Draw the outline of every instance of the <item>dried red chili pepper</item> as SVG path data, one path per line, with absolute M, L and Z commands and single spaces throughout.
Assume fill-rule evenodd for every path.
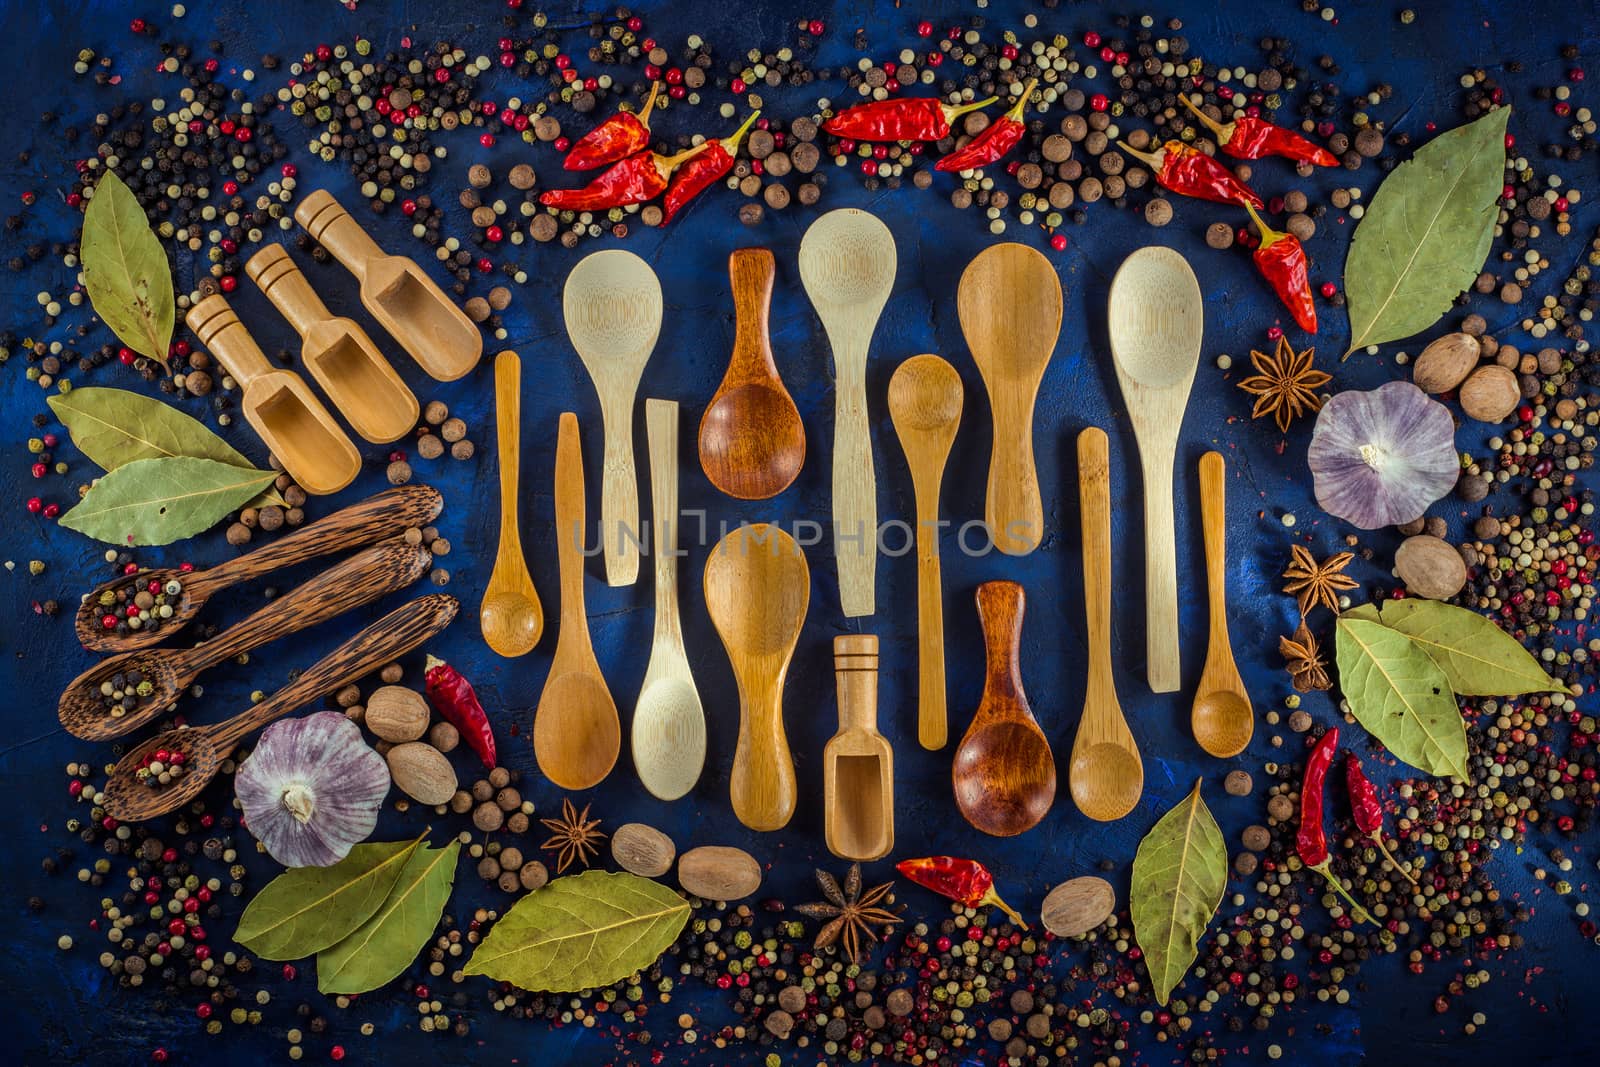
M 748 130 L 761 112 L 756 109 L 732 135 L 710 142 L 711 146 L 706 152 L 682 165 L 664 197 L 662 225 L 666 224 L 700 193 L 727 174 L 734 165 L 739 146 Z
M 936 856 L 902 861 L 896 865 L 897 871 L 916 884 L 972 908 L 991 904 L 1001 909 L 1019 927 L 1027 930 L 1027 924 L 1018 913 L 1003 901 L 994 890 L 994 877 L 982 864 L 976 861 L 947 856 Z
M 1026 130 L 1022 115 L 1037 83 L 1035 79 L 1029 82 L 1013 107 L 981 131 L 964 147 L 945 156 L 937 163 L 935 169 L 946 172 L 958 172 L 982 167 L 1001 159 L 1019 142 Z
M 1273 230 L 1263 222 L 1252 205 L 1245 206 L 1261 235 L 1260 243 L 1253 253 L 1252 258 L 1262 276 L 1266 279 L 1302 329 L 1314 335 L 1317 331 L 1317 320 L 1313 294 L 1308 275 L 1308 260 L 1301 242 L 1293 234 Z
M 1260 197 L 1231 173 L 1224 165 L 1198 149 L 1175 140 L 1169 140 L 1154 154 L 1133 149 L 1124 142 L 1118 141 L 1119 146 L 1151 169 L 1158 184 L 1177 194 L 1218 202 L 1263 208 L 1265 204 Z
M 657 82 L 652 84 L 651 91 L 643 108 L 638 114 L 622 110 L 588 132 L 573 145 L 563 161 L 564 169 L 576 171 L 592 169 L 631 156 L 647 147 L 650 139 L 650 116 L 661 84 Z
M 428 700 L 444 719 L 455 727 L 487 769 L 496 767 L 496 745 L 491 726 L 471 684 L 453 667 L 431 655 L 427 658 L 425 670 L 425 686 Z
M 1345 766 L 1347 790 L 1352 810 L 1353 820 L 1357 828 L 1366 835 L 1394 868 L 1416 887 L 1420 889 L 1420 885 L 1407 869 L 1402 867 L 1386 846 L 1382 832 L 1383 810 L 1375 785 L 1366 775 L 1359 757 L 1352 752 L 1347 754 Z
M 1325 167 L 1338 166 L 1340 161 L 1332 153 L 1294 132 L 1250 116 L 1241 116 L 1226 124 L 1218 123 L 1181 93 L 1179 98 L 1215 136 L 1220 147 L 1235 158 L 1250 159 L 1274 156 Z
M 669 157 L 650 151 L 641 152 L 613 165 L 582 188 L 553 190 L 540 194 L 540 203 L 560 210 L 597 211 L 648 201 L 667 189 L 669 176 L 682 163 L 706 150 L 712 142 L 705 142 Z
M 1327 731 L 1313 749 L 1307 761 L 1300 798 L 1300 819 L 1296 837 L 1296 852 L 1305 866 L 1320 873 L 1331 887 L 1351 906 L 1354 917 L 1359 921 L 1372 922 L 1370 915 L 1343 887 L 1330 870 L 1324 815 L 1326 775 L 1337 752 L 1339 732 L 1335 726 Z
M 991 96 L 982 100 L 960 105 L 949 105 L 936 98 L 893 98 L 865 103 L 845 109 L 823 123 L 824 131 L 835 136 L 862 141 L 937 141 L 949 136 L 953 120 L 963 114 L 983 108 L 996 101 L 997 97 Z

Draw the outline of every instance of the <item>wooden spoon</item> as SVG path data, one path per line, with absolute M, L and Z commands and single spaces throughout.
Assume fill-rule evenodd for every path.
M 133 748 L 114 767 L 106 783 L 104 809 L 113 817 L 123 821 L 142 821 L 177 809 L 195 800 L 243 738 L 313 700 L 359 680 L 384 665 L 410 652 L 450 625 L 460 605 L 448 594 L 434 593 L 413 600 L 360 631 L 289 684 L 237 716 L 215 725 L 169 729 Z M 141 783 L 136 774 L 145 758 L 160 750 L 183 753 L 186 773 L 169 787 L 152 788 Z
M 417 484 L 388 490 L 331 514 L 254 551 L 208 569 L 185 573 L 177 567 L 142 570 L 135 576 L 119 576 L 94 588 L 85 596 L 75 616 L 74 629 L 83 648 L 99 652 L 118 652 L 150 647 L 169 638 L 190 621 L 210 597 L 237 584 L 310 559 L 370 543 L 430 524 L 442 511 L 443 497 L 433 487 Z M 105 627 L 102 621 L 107 609 L 100 604 L 101 595 L 110 595 L 131 581 L 166 583 L 175 579 L 182 584 L 182 593 L 171 617 L 158 628 L 119 632 Z
M 771 498 L 791 485 L 804 463 L 806 448 L 804 429 L 797 408 L 778 375 L 770 347 L 768 321 L 775 269 L 772 252 L 761 248 L 736 249 L 728 259 L 736 312 L 736 335 L 729 366 L 701 421 L 699 429 L 699 458 L 707 478 L 724 494 L 747 500 Z
M 362 327 L 350 318 L 334 317 L 282 245 L 267 245 L 246 262 L 246 272 L 302 338 L 302 362 L 357 433 L 373 443 L 389 443 L 409 434 L 418 424 L 419 402 Z
M 432 557 L 426 550 L 397 538 L 358 553 L 274 599 L 242 621 L 194 648 L 137 650 L 110 657 L 87 670 L 67 686 L 57 707 L 60 721 L 70 734 L 87 740 L 104 741 L 125 735 L 163 714 L 204 670 L 282 637 L 334 617 L 412 583 L 429 568 Z M 100 686 L 117 675 L 136 671 L 155 687 L 133 707 L 116 714 L 110 712 Z
M 877 728 L 878 637 L 871 635 L 838 635 L 833 640 L 838 704 L 839 728 L 824 749 L 825 840 L 830 852 L 841 858 L 865 863 L 890 854 L 894 844 L 893 753 L 890 744 Z
M 700 777 L 706 752 L 706 727 L 702 703 L 686 656 L 679 614 L 676 571 L 678 515 L 678 403 L 651 398 L 645 403 L 651 479 L 653 552 L 655 564 L 655 622 L 651 653 L 632 723 L 631 744 L 635 768 L 644 787 L 661 800 L 673 800 L 688 793 Z
M 756 830 L 778 830 L 788 823 L 796 804 L 795 773 L 783 723 L 782 692 L 786 673 L 809 603 L 809 572 L 802 548 L 778 526 L 759 524 L 737 527 L 722 539 L 707 562 L 704 576 L 705 604 L 729 657 L 740 697 L 740 727 L 730 781 L 730 795 L 735 814 L 744 825 Z
M 1074 740 L 1069 771 L 1069 788 L 1075 802 L 1084 815 L 1098 821 L 1111 821 L 1127 815 L 1138 802 L 1143 786 L 1142 761 L 1115 694 L 1110 647 L 1111 547 L 1108 438 L 1102 430 L 1090 426 L 1078 435 L 1078 449 L 1085 600 L 1090 658 L 1084 711 Z
M 1177 440 L 1199 357 L 1203 328 L 1203 306 L 1196 276 L 1181 255 L 1168 247 L 1150 246 L 1129 255 L 1114 277 L 1109 296 L 1108 327 L 1119 382 L 1139 446 L 1145 493 L 1147 674 L 1153 692 L 1175 692 L 1181 685 L 1173 497 L 1173 469 Z
M 1044 520 L 1033 450 L 1033 415 L 1037 392 L 1060 333 L 1062 317 L 1062 288 L 1051 262 L 1040 253 L 1025 245 L 1004 242 L 985 249 L 965 268 L 958 289 L 958 312 L 963 333 L 989 394 L 994 433 L 986 497 L 986 523 L 998 550 L 1019 556 L 1033 551 L 1044 537 Z
M 904 361 L 890 380 L 888 401 L 891 417 L 912 473 L 917 515 L 919 664 L 918 738 L 925 750 L 942 749 L 947 742 L 947 722 L 942 585 L 939 545 L 938 509 L 942 473 L 961 419 L 964 392 L 958 372 L 938 355 L 923 354 Z
M 520 357 L 512 350 L 499 352 L 495 362 L 496 417 L 500 499 L 500 529 L 496 559 L 480 609 L 480 629 L 489 648 L 503 657 L 512 658 L 524 655 L 537 645 L 544 629 L 543 609 L 527 566 L 520 538 L 518 515 L 518 491 L 520 456 Z
M 875 571 L 877 542 L 876 483 L 869 430 L 865 381 L 866 364 L 872 335 L 892 288 L 897 268 L 896 246 L 889 230 L 877 217 L 860 209 L 848 208 L 827 212 L 807 229 L 799 250 L 799 268 L 804 286 L 827 333 L 833 353 L 835 373 L 835 429 L 832 470 L 834 543 L 843 615 L 850 617 L 872 615 L 875 609 Z
M 544 775 L 562 789 L 581 790 L 595 786 L 605 778 L 615 764 L 620 748 L 620 724 L 617 710 L 595 657 L 586 620 L 583 590 L 583 541 L 585 526 L 584 479 L 576 414 L 567 411 L 560 415 L 556 460 L 555 491 L 556 532 L 561 592 L 558 639 L 553 661 L 535 713 L 533 740 L 537 762 Z
M 1035 826 L 1048 813 L 1056 794 L 1056 771 L 1050 745 L 1035 720 L 1023 688 L 1020 673 L 1020 634 L 1026 598 L 1022 587 L 1013 581 L 988 581 L 979 586 L 976 598 L 985 638 L 986 668 L 983 694 L 976 712 L 954 756 L 952 776 L 956 801 L 964 817 L 978 830 L 1000 837 L 1015 836 Z
M 385 330 L 434 378 L 443 381 L 456 380 L 471 371 L 482 355 L 482 336 L 478 328 L 417 263 L 405 256 L 385 254 L 352 216 L 324 189 L 308 194 L 295 209 L 295 220 L 318 242 L 358 278 L 362 303 Z
M 1207 658 L 1191 712 L 1191 725 L 1196 740 L 1207 753 L 1218 758 L 1230 758 L 1242 752 L 1253 736 L 1253 708 L 1231 651 L 1226 612 L 1225 521 L 1225 463 L 1220 453 L 1211 451 L 1202 456 L 1199 466 L 1203 528 L 1207 566 L 1210 633 Z
M 334 493 L 348 485 L 360 471 L 360 454 L 321 402 L 294 371 L 273 367 L 220 292 L 200 301 L 187 312 L 186 324 L 241 388 L 243 414 L 273 454 L 282 462 L 285 471 L 307 492 L 318 496 Z

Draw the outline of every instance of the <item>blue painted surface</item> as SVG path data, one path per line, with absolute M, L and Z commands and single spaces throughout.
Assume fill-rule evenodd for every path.
M 1199 776 L 1230 841 L 1259 814 L 1259 801 L 1224 797 L 1222 775 L 1273 758 L 1264 724 L 1246 755 L 1226 763 L 1204 759 L 1187 732 L 1188 704 L 1202 664 L 1205 620 L 1195 461 L 1213 447 L 1229 459 L 1230 612 L 1236 650 L 1261 712 L 1288 696 L 1274 640 L 1293 626 L 1292 603 L 1272 590 L 1293 538 L 1327 552 L 1345 531 L 1314 508 L 1303 460 L 1308 427 L 1281 438 L 1249 415 L 1237 368 L 1280 314 L 1244 256 L 1205 249 L 1203 226 L 1234 213 L 1184 200 L 1164 231 L 1101 203 L 1055 259 L 1066 291 L 1065 328 L 1039 404 L 1036 439 L 1049 535 L 1028 558 L 963 558 L 947 538 L 945 581 L 952 742 L 960 736 L 981 689 L 982 649 L 971 594 L 981 580 L 1013 577 L 1029 591 L 1021 670 L 1064 779 L 1056 807 L 1040 827 L 1014 843 L 986 839 L 960 822 L 949 793 L 949 752 L 926 753 L 915 744 L 915 577 L 912 557 L 880 560 L 877 617 L 844 621 L 828 544 L 811 547 L 812 605 L 787 686 L 787 723 L 799 773 L 801 808 L 785 832 L 758 836 L 739 827 L 726 802 L 738 706 L 726 658 L 705 613 L 699 579 L 709 546 L 692 544 L 682 569 L 684 631 L 710 723 L 707 771 L 691 797 L 664 805 L 639 787 L 627 756 L 591 800 L 608 823 L 637 818 L 665 829 L 679 845 L 737 844 L 771 865 L 766 891 L 806 900 L 811 866 L 832 862 L 821 845 L 821 747 L 835 727 L 830 641 L 838 632 L 875 632 L 884 639 L 879 721 L 897 749 L 897 857 L 952 851 L 989 860 L 1008 898 L 1030 913 L 1051 885 L 1111 859 L 1120 896 L 1137 839 Z M 118 994 L 95 963 L 94 890 L 38 874 L 37 859 L 64 838 L 63 764 L 109 756 L 60 732 L 52 711 L 60 686 L 92 661 L 72 643 L 69 621 L 35 619 L 29 602 L 51 596 L 67 604 L 104 573 L 99 546 L 25 514 L 27 419 L 44 401 L 15 365 L 5 368 L 2 554 L 19 565 L 0 585 L 0 690 L 8 692 L 0 759 L 8 944 L 0 959 L 7 1040 L 26 1062 L 140 1063 L 158 1043 L 185 1061 L 282 1057 L 290 1004 L 316 998 L 307 964 L 294 986 L 274 979 L 269 1025 L 206 1039 L 184 999 Z M 683 402 L 682 504 L 720 522 L 826 520 L 830 503 L 831 370 L 826 340 L 799 284 L 795 250 L 814 212 L 789 209 L 752 231 L 733 222 L 734 198 L 721 192 L 667 232 L 639 231 L 625 243 L 657 268 L 668 311 L 639 395 Z M 1461 69 L 1516 57 L 1528 70 L 1512 82 L 1523 144 L 1553 137 L 1557 121 L 1528 94 L 1559 76 L 1558 46 L 1574 36 L 1595 68 L 1597 22 L 1557 3 L 1448 5 L 1400 28 L 1392 5 L 1348 6 L 1333 27 L 1283 3 L 1171 4 L 1196 52 L 1251 67 L 1263 33 L 1291 36 L 1302 64 L 1333 54 L 1348 92 L 1390 80 L 1395 97 L 1376 114 L 1413 135 L 1458 121 L 1452 98 Z M 1522 954 L 1487 964 L 1496 981 L 1438 1018 L 1431 1009 L 1448 969 L 1413 979 L 1392 959 L 1369 967 L 1351 1009 L 1301 1008 L 1242 1053 L 1255 1060 L 1276 1040 L 1294 1063 L 1539 1061 L 1600 1051 L 1582 1004 L 1594 953 L 1561 907 L 1537 908 Z M 1185 689 L 1152 697 L 1144 680 L 1138 458 L 1110 365 L 1103 312 L 1111 273 L 1127 252 L 1156 240 L 1190 255 L 1209 295 L 1205 351 L 1180 446 L 1177 497 Z M 950 209 L 942 191 L 865 194 L 851 172 L 833 172 L 823 207 L 860 206 L 880 214 L 895 232 L 901 270 L 872 349 L 868 383 L 881 516 L 911 518 L 911 485 L 883 400 L 893 367 L 915 352 L 941 352 L 962 372 L 968 399 L 942 502 L 957 522 L 981 516 L 990 434 L 985 398 L 953 313 L 956 282 L 965 263 L 991 240 L 978 213 Z M 114 103 L 168 92 L 125 30 L 133 13 L 170 23 L 163 8 L 49 0 L 0 6 L 0 68 L 6 83 L 0 199 L 13 211 L 24 188 L 40 194 L 22 234 L 29 240 L 64 239 L 77 222 L 59 198 L 73 152 L 35 114 L 49 107 L 78 124 Z M 774 501 L 744 504 L 719 497 L 693 460 L 694 425 L 721 374 L 733 335 L 725 265 L 729 251 L 758 242 L 778 255 L 772 348 L 806 421 L 810 458 L 796 485 Z M 1085 653 L 1073 437 L 1089 424 L 1112 435 L 1116 662 L 1122 699 L 1148 767 L 1144 805 L 1111 827 L 1084 821 L 1065 794 L 1065 761 L 1082 702 Z M 451 589 L 469 609 L 434 649 L 471 676 L 495 718 L 509 763 L 533 771 L 527 735 L 554 642 L 511 664 L 486 653 L 472 619 L 492 562 L 496 525 L 489 360 L 467 379 L 440 387 L 383 341 L 422 399 L 443 399 L 468 422 L 480 455 L 470 463 L 416 461 L 419 477 L 445 491 Z M 553 624 L 557 602 L 550 483 L 557 412 L 576 409 L 582 422 L 592 521 L 598 514 L 599 407 L 560 325 L 560 284 L 579 255 L 545 245 L 518 255 L 533 277 L 507 312 L 508 342 L 525 360 L 523 522 L 532 570 Z M 266 50 L 287 54 L 361 33 L 386 48 L 408 33 L 491 52 L 502 6 L 366 2 L 355 15 L 323 0 L 196 9 L 171 32 L 196 44 L 223 39 L 229 81 Z M 618 1056 L 609 1039 L 496 1018 L 477 979 L 468 987 L 469 1040 L 418 1036 L 408 997 L 374 994 L 336 1022 L 335 1035 L 363 1062 L 609 1062 Z M 686 31 L 704 32 L 724 59 L 754 44 L 787 44 L 797 14 L 829 21 L 824 63 L 853 61 L 848 31 L 860 24 L 880 57 L 911 43 L 915 20 L 971 13 L 968 5 L 727 5 L 693 0 L 646 19 L 674 47 Z M 594 559 L 586 592 L 598 656 L 626 721 L 645 668 L 652 621 L 650 583 L 610 590 Z M 257 652 L 249 669 L 216 670 L 190 714 L 205 722 L 229 715 L 398 599 Z M 7 324 L 26 337 L 37 330 L 36 291 L 67 292 L 68 274 L 51 258 L 23 275 L 0 274 Z M 468 233 L 454 201 L 468 163 L 485 160 L 500 173 L 526 156 L 511 142 L 487 152 L 458 135 L 430 190 L 452 208 L 448 232 Z M 1335 363 L 1348 326 L 1325 306 L 1319 349 L 1341 388 L 1369 387 L 1400 373 L 1386 358 Z M 1315 280 L 1337 279 L 1351 225 L 1331 211 L 1312 245 Z M 118 55 L 123 85 L 100 90 L 70 75 L 71 56 L 83 45 Z M 287 326 L 246 283 L 234 304 L 269 349 L 293 340 Z M 219 531 L 172 550 L 140 552 L 142 562 L 214 564 L 232 556 Z M 351 277 L 335 266 L 312 273 L 334 310 L 361 318 Z M 1076 6 L 1040 14 L 1042 30 L 1076 33 L 1109 22 L 1103 13 Z M 296 152 L 304 190 L 325 184 L 354 204 L 347 177 Z M 368 446 L 363 478 L 315 516 L 381 488 L 383 450 Z M 1593 223 L 1580 211 L 1574 238 L 1541 241 L 1561 277 Z M 450 909 L 460 916 L 493 899 L 464 864 Z M 1531 890 L 1528 857 L 1498 856 L 1496 877 L 1507 892 Z M 235 621 L 259 602 L 250 586 L 205 611 L 211 623 Z M 1263 164 L 1254 185 L 1268 195 L 1301 185 L 1286 167 Z M 692 995 L 704 1032 L 730 1016 L 717 995 Z M 836 85 L 768 94 L 787 115 Z M 395 218 L 372 224 L 386 247 L 415 251 Z M 560 794 L 531 775 L 524 790 L 547 813 Z M 376 836 L 393 839 L 422 821 L 389 815 Z M 717 120 L 699 112 L 664 117 L 662 130 Z M 908 888 L 913 911 L 936 917 L 943 905 Z M 1167 1063 L 1174 1050 L 1144 1040 L 1138 1058 Z M 245 429 L 227 436 L 258 461 L 265 452 Z M 78 384 L 136 384 L 115 367 Z M 1471 1041 L 1459 1029 L 1479 1009 L 1490 1023 Z M 1020 30 L 1020 12 L 1007 5 L 986 15 Z M 642 483 L 645 449 L 642 406 L 634 419 Z M 1497 329 L 1511 325 L 1497 302 L 1482 309 Z M 39 918 L 22 906 L 32 892 L 50 901 Z M 1354 178 L 1370 194 L 1380 175 L 1369 166 Z M 1334 713 L 1326 698 L 1305 703 L 1324 722 Z M 270 877 L 271 865 L 251 859 L 254 885 Z M 286 117 L 277 127 L 293 146 L 302 134 Z M 381 1036 L 359 1039 L 356 1022 L 374 1021 Z M 706 1050 L 699 1062 L 733 1062 L 736 1054 Z M 1594 172 L 1562 171 L 1589 192 Z M 62 932 L 79 941 L 70 954 L 53 947 Z M 1006 237 L 1043 245 L 1014 222 Z M 1224 351 L 1236 357 L 1231 375 L 1213 365 Z M 672 1028 L 660 1011 L 650 1021 L 658 1037 Z M 26 575 L 32 557 L 49 563 L 42 577 Z M 1368 539 L 1388 559 L 1391 534 Z M 1472 425 L 1459 444 L 1480 447 Z

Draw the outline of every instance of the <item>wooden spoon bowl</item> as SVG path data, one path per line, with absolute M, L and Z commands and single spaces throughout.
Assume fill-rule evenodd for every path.
M 500 521 L 497 554 L 479 614 L 480 630 L 491 650 L 508 659 L 524 655 L 537 645 L 544 628 L 543 609 L 527 566 L 519 531 L 520 405 L 521 362 L 516 352 L 507 349 L 497 355 L 495 365 L 496 418 L 500 500 Z
M 1127 815 L 1137 804 L 1142 792 L 1143 776 L 1141 759 L 1124 745 L 1115 741 L 1074 745 L 1069 773 L 1073 801 L 1084 815 L 1097 821 L 1113 821 Z
M 67 685 L 58 704 L 58 718 L 64 728 L 76 737 L 88 740 L 109 740 L 127 733 L 160 715 L 177 700 L 188 681 L 181 680 L 170 650 L 138 650 L 115 656 L 97 663 Z M 125 676 L 136 672 L 152 684 L 154 690 L 130 708 L 110 709 L 101 690 L 102 684 L 121 674 Z
M 210 592 L 204 571 L 184 572 L 175 567 L 155 567 L 112 579 L 92 589 L 82 600 L 74 616 L 74 629 L 81 646 L 91 651 L 113 651 L 154 646 L 183 628 L 196 614 Z M 172 617 L 162 620 L 159 627 L 125 631 L 121 634 L 104 626 L 103 621 L 108 612 L 115 613 L 122 604 L 109 608 L 100 604 L 100 595 L 129 586 L 145 587 L 151 581 L 163 586 L 175 579 L 183 588 L 176 603 L 167 602 L 173 608 Z
M 1231 650 L 1226 608 L 1225 525 L 1225 463 L 1220 453 L 1210 450 L 1200 460 L 1202 519 L 1207 568 L 1210 632 L 1206 662 L 1191 711 L 1191 728 L 1197 742 L 1210 756 L 1228 759 L 1242 752 L 1253 736 L 1254 712 Z

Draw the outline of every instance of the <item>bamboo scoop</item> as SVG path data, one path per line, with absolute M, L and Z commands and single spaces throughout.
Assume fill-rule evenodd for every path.
M 727 651 L 740 695 L 740 727 L 730 781 L 730 796 L 736 816 L 750 829 L 765 831 L 780 829 L 789 822 L 796 804 L 795 773 L 783 723 L 782 690 L 789 663 L 806 615 L 809 598 L 809 572 L 802 548 L 777 525 L 739 526 L 723 538 L 707 562 L 703 580 L 707 610 Z
M 1098 821 L 1112 821 L 1127 815 L 1139 801 L 1143 784 L 1142 761 L 1115 694 L 1110 648 L 1111 547 L 1108 438 L 1102 430 L 1091 426 L 1080 433 L 1078 443 L 1082 544 L 1089 651 L 1089 668 L 1084 711 L 1073 743 L 1068 786 L 1075 802 L 1085 816 Z
M 584 479 L 576 414 L 567 411 L 560 415 L 556 460 L 555 485 L 556 532 L 561 592 L 558 639 L 554 657 L 535 713 L 533 742 L 539 769 L 560 788 L 577 791 L 595 786 L 607 776 L 615 763 L 620 749 L 620 724 L 616 707 L 595 657 L 586 620 L 583 591 L 583 541 L 585 525 Z
M 829 338 L 835 366 L 835 429 L 832 470 L 834 543 L 843 615 L 853 617 L 874 614 L 877 547 L 876 483 L 869 430 L 865 382 L 866 364 L 872 335 L 891 290 L 896 272 L 896 247 L 889 229 L 874 214 L 848 207 L 826 213 L 806 230 L 799 252 L 799 268 L 804 285 Z
M 449 381 L 463 377 L 477 364 L 482 352 L 482 333 L 418 264 L 405 256 L 385 254 L 327 190 L 316 190 L 305 197 L 295 209 L 295 220 L 320 244 L 358 278 L 363 305 L 393 338 L 436 380 Z
M 964 391 L 959 375 L 949 363 L 935 355 L 923 354 L 904 361 L 890 380 L 888 401 L 891 417 L 912 473 L 917 515 L 919 672 L 918 738 L 925 750 L 942 749 L 947 742 L 947 722 L 942 584 L 939 544 L 938 511 L 942 473 L 961 418 Z
M 1109 296 L 1108 326 L 1118 379 L 1139 446 L 1145 493 L 1147 674 L 1152 691 L 1175 692 L 1181 685 L 1173 495 L 1173 468 L 1178 436 L 1199 357 L 1203 326 L 1203 307 L 1197 279 L 1182 256 L 1170 248 L 1151 246 L 1136 251 L 1125 260 L 1113 279 Z
M 135 650 L 105 659 L 69 683 L 58 704 L 58 718 L 69 733 L 86 740 L 102 741 L 125 735 L 162 715 L 204 670 L 291 633 L 297 632 L 367 603 L 414 582 L 430 566 L 432 557 L 425 549 L 396 538 L 360 552 L 272 600 L 244 620 L 203 643 L 187 649 Z M 111 713 L 101 690 L 102 683 L 127 672 L 138 672 L 155 687 L 132 708 Z
M 363 329 L 351 319 L 333 316 L 283 246 L 275 244 L 265 246 L 246 263 L 246 272 L 302 338 L 302 361 L 325 393 L 363 439 L 376 443 L 389 443 L 407 435 L 416 427 L 419 411 L 418 401 Z
M 736 313 L 736 336 L 727 371 L 703 416 L 699 428 L 699 460 L 708 479 L 723 493 L 743 500 L 765 499 L 779 494 L 793 482 L 804 463 L 806 448 L 804 430 L 797 408 L 779 377 L 769 344 L 768 316 L 775 273 L 773 254 L 765 248 L 736 249 L 728 259 Z
M 221 294 L 215 294 L 192 306 L 185 319 L 189 327 L 241 388 L 243 414 L 269 449 L 282 463 L 285 471 L 309 494 L 328 495 L 346 487 L 360 471 L 360 456 L 347 436 L 297 373 L 272 366 Z
M 1020 634 L 1026 598 L 1022 587 L 1013 581 L 989 581 L 979 586 L 976 599 L 985 639 L 986 669 L 983 694 L 978 709 L 954 756 L 952 776 L 956 801 L 964 817 L 978 830 L 1000 837 L 1015 836 L 1035 826 L 1050 811 L 1056 792 L 1056 772 L 1052 751 L 1028 704 L 1020 676 Z
M 448 626 L 460 608 L 458 602 L 448 594 L 434 593 L 415 599 L 357 633 L 286 686 L 239 715 L 215 725 L 169 729 L 130 750 L 114 767 L 106 782 L 104 810 L 121 821 L 140 821 L 173 811 L 193 801 L 217 773 L 222 764 L 245 737 L 315 699 L 358 680 L 416 648 Z M 183 754 L 186 774 L 165 788 L 153 788 L 142 784 L 135 775 L 145 757 L 161 750 Z
M 1227 625 L 1225 549 L 1225 463 L 1219 452 L 1211 451 L 1202 456 L 1199 466 L 1203 528 L 1207 566 L 1210 636 L 1206 661 L 1191 712 L 1191 725 L 1196 740 L 1207 753 L 1218 758 L 1230 758 L 1242 752 L 1253 736 L 1253 708 L 1232 654 Z
M 520 455 L 520 357 L 508 349 L 495 358 L 496 420 L 499 471 L 500 515 L 499 542 L 495 562 L 480 609 L 480 629 L 489 648 L 503 657 L 515 658 L 534 649 L 543 633 L 543 609 L 526 563 L 520 537 L 518 518 L 518 490 Z
M 678 516 L 678 403 L 651 398 L 645 403 L 651 479 L 653 553 L 655 565 L 655 626 L 650 657 L 632 723 L 631 746 L 636 770 L 644 787 L 657 798 L 670 801 L 689 793 L 701 775 L 706 752 L 706 727 L 702 703 L 686 656 L 679 616 L 676 569 Z
M 662 321 L 662 296 L 659 281 L 647 263 L 632 252 L 613 248 L 586 256 L 569 274 L 563 290 L 563 308 L 568 335 L 590 376 L 600 400 L 604 431 L 604 458 L 602 470 L 602 539 L 608 584 L 614 587 L 634 584 L 639 568 L 639 508 L 633 446 L 633 406 L 639 380 L 656 342 Z
M 443 505 L 442 496 L 433 487 L 417 484 L 388 490 L 318 520 L 263 547 L 206 570 L 185 573 L 178 568 L 156 568 L 113 579 L 94 588 L 85 597 L 75 616 L 74 628 L 82 647 L 95 652 L 118 652 L 150 647 L 169 638 L 189 622 L 211 596 L 239 583 L 306 560 L 366 544 L 401 533 L 408 528 L 428 526 L 439 514 Z M 175 579 L 182 584 L 182 593 L 173 613 L 158 629 L 131 630 L 121 634 L 102 625 L 107 608 L 100 605 L 101 594 L 110 594 L 131 581 L 165 584 Z
M 871 635 L 838 635 L 833 640 L 838 704 L 839 728 L 824 749 L 825 839 L 830 852 L 843 859 L 862 862 L 880 859 L 892 851 L 894 839 L 893 754 L 890 744 L 877 728 L 878 637 Z
M 1037 392 L 1060 333 L 1062 316 L 1062 288 L 1051 262 L 1039 252 L 1022 244 L 1004 243 L 985 248 L 964 270 L 958 289 L 958 314 L 966 341 L 988 391 L 994 430 L 986 498 L 986 522 L 997 549 L 1009 555 L 1025 555 L 1037 547 L 1044 535 L 1044 521 L 1033 448 L 1033 416 Z

